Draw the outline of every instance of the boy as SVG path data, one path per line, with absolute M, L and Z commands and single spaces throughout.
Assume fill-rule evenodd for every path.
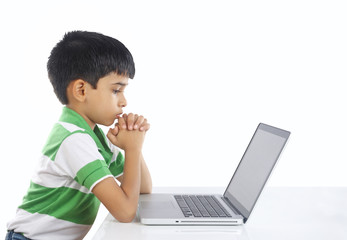
M 101 201 L 115 218 L 123 223 L 132 221 L 136 213 L 139 193 L 150 193 L 152 188 L 151 177 L 141 152 L 143 142 L 149 125 L 144 117 L 133 114 L 122 114 L 127 103 L 123 93 L 128 83 L 128 78 L 134 78 L 135 70 L 132 55 L 124 45 L 117 40 L 99 33 L 76 31 L 67 33 L 61 41 L 53 48 L 47 64 L 48 75 L 58 99 L 65 105 L 59 122 L 55 124 L 44 147 L 38 167 L 32 179 L 27 195 L 23 198 L 23 202 L 18 208 L 15 218 L 8 223 L 8 233 L 5 239 L 82 239 L 87 233 L 94 221 Z M 108 126 L 112 125 L 117 118 L 118 120 L 114 128 L 109 130 L 106 137 L 97 124 Z M 125 154 L 124 158 L 118 148 L 123 149 Z M 115 177 L 121 184 L 116 183 Z

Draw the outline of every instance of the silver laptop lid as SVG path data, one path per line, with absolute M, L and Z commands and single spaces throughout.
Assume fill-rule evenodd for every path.
M 224 194 L 224 195 L 238 212 L 244 217 L 244 222 L 247 221 L 260 195 L 288 139 L 290 134 L 290 132 L 280 129 L 261 123 L 260 123 L 257 128 L 240 162 Z

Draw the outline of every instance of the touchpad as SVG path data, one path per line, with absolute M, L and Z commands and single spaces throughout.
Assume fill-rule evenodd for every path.
M 174 208 L 174 206 L 172 202 L 168 201 L 141 201 L 141 207 L 144 209 L 151 209 L 166 210 Z

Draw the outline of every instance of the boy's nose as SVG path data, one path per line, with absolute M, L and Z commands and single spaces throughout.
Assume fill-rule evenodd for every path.
M 120 100 L 119 103 L 120 107 L 124 108 L 125 107 L 127 106 L 127 101 L 125 97 L 124 98 L 124 94 L 123 96 Z

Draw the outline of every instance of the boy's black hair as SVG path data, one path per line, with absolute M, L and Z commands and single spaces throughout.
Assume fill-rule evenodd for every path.
M 98 80 L 112 72 L 114 72 L 120 75 L 124 75 L 132 79 L 135 74 L 135 67 L 133 58 L 130 52 L 122 43 L 115 39 L 96 32 L 79 31 L 67 32 L 61 41 L 52 49 L 47 65 L 48 75 L 54 89 L 55 93 L 62 104 L 68 104 L 68 101 L 66 91 L 70 82 L 77 79 L 82 79 L 96 88 Z

